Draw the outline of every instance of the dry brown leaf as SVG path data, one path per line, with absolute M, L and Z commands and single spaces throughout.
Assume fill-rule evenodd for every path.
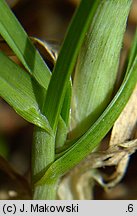
M 69 175 L 67 176 L 63 177 L 59 185 L 57 193 L 57 198 L 61 200 L 74 200 L 74 196 L 73 193 L 71 189 L 70 181 L 70 177 Z
M 58 191 L 58 198 L 62 200 L 89 200 L 93 199 L 93 194 L 90 192 L 92 191 L 91 189 L 94 185 L 94 181 L 92 180 L 94 175 L 93 172 L 93 170 L 89 170 L 91 171 L 86 172 L 82 175 L 68 175 L 63 178 L 59 186 Z
M 135 89 L 132 94 L 126 106 L 117 120 L 114 125 L 112 131 L 109 145 L 111 146 L 115 144 L 122 143 L 131 139 L 132 138 L 135 131 L 137 120 L 137 84 L 135 88 Z
M 44 58 L 46 62 L 46 63 L 51 64 L 52 68 L 53 67 L 57 59 L 59 49 L 59 45 L 54 41 L 50 41 L 50 42 L 43 41 L 33 37 L 30 37 L 31 40 L 35 46 L 39 51 L 40 53 Z
M 137 84 L 126 106 L 117 120 L 114 125 L 112 131 L 109 144 L 110 147 L 117 146 L 119 146 L 119 143 L 124 143 L 123 146 L 128 145 L 125 142 L 132 139 L 133 137 L 135 132 L 137 120 L 137 102 L 136 104 L 137 98 Z M 132 150 L 135 141 L 130 141 L 132 142 L 128 142 L 129 146 L 128 148 L 129 150 L 129 154 L 123 155 L 123 156 L 117 165 L 117 167 L 114 173 L 108 179 L 110 183 L 107 184 L 108 187 L 112 187 L 116 185 L 123 177 L 126 171 L 128 165 L 130 153 L 130 150 Z
M 126 168 L 125 164 L 127 165 L 131 154 L 133 154 L 137 149 L 137 139 L 132 141 L 121 144 L 110 146 L 107 150 L 98 152 L 95 152 L 91 154 L 83 161 L 77 166 L 67 175 L 65 176 L 60 184 L 59 188 L 58 193 L 60 199 L 64 198 L 67 199 L 89 199 L 93 198 L 91 191 L 91 187 L 95 186 L 94 185 L 94 181 L 98 182 L 98 183 L 106 189 L 112 187 L 113 187 L 119 182 L 120 182 L 123 177 L 124 173 L 125 175 Z M 115 166 L 115 171 L 110 175 L 105 175 L 97 169 L 100 168 L 109 167 L 111 166 Z

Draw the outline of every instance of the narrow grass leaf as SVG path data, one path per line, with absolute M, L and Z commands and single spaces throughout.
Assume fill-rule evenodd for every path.
M 71 79 L 68 83 L 68 85 L 64 99 L 63 106 L 62 105 L 61 115 L 63 119 L 67 126 L 68 126 L 69 121 L 70 107 L 71 103 L 72 89 L 72 84 Z
M 49 124 L 48 121 L 45 116 L 41 113 L 39 105 L 39 96 L 38 94 L 39 90 L 42 94 L 42 87 L 40 87 L 38 83 L 30 77 L 31 76 L 9 59 L 6 55 L 1 52 L 0 53 L 0 96 L 6 100 L 15 110 L 15 111 L 25 119 L 30 122 L 40 127 L 49 132 L 51 132 L 51 129 Z
M 47 89 L 50 79 L 51 74 L 48 68 L 44 62 L 40 55 L 31 42 L 23 28 L 22 28 L 20 24 L 4 0 L 0 0 L 0 33 L 5 40 L 20 60 L 24 66 L 29 72 L 31 74 L 32 74 L 39 83 L 41 85 L 46 89 Z
M 56 129 L 64 98 L 68 84 L 69 79 L 72 72 L 73 71 L 76 60 L 77 55 L 84 38 L 85 34 L 94 15 L 96 9 L 99 3 L 99 0 L 95 1 L 87 0 L 83 0 L 80 5 L 74 17 L 67 34 L 63 45 L 57 60 L 53 73 L 48 89 L 45 104 L 45 108 L 44 110 L 47 117 L 54 131 L 56 131 Z M 51 111 L 52 108 L 52 113 Z
M 45 174 L 36 184 L 39 185 L 47 183 L 48 185 L 54 179 L 59 178 L 57 177 L 61 176 L 72 168 L 85 158 L 87 155 L 91 153 L 111 128 L 125 106 L 136 84 L 137 80 L 137 61 L 135 61 L 126 77 L 125 78 L 123 82 L 123 83 L 115 96 L 111 102 L 100 117 L 98 119 L 90 128 L 65 154 L 54 162 L 50 167 Z

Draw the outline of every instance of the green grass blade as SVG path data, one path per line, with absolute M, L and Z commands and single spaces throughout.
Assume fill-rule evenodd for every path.
M 130 53 L 129 52 L 128 64 L 127 69 L 127 73 L 128 73 L 137 55 L 137 28 L 136 31 L 133 42 Z
M 59 117 L 64 99 L 64 98 L 68 84 L 69 79 L 72 72 L 73 71 L 76 60 L 77 55 L 84 38 L 85 34 L 94 15 L 96 9 L 99 3 L 99 0 L 95 1 L 87 0 L 83 0 L 80 5 L 74 17 L 67 34 L 63 45 L 57 60 L 53 73 L 48 89 L 45 104 L 45 108 L 44 110 L 47 117 L 49 121 L 51 126 L 54 130 L 55 131 L 57 126 Z
M 135 86 L 137 81 L 137 57 L 136 60 L 132 66 L 132 67 L 127 75 L 124 80 L 119 90 L 109 105 L 104 112 L 88 131 L 71 147 L 69 151 L 68 151 L 60 158 L 55 161 L 50 167 L 42 178 L 35 184 L 39 185 L 47 183 L 48 185 L 55 177 L 55 179 L 62 175 L 68 171 L 76 165 L 89 154 L 91 153 L 111 128 L 126 104 Z
M 36 81 L 32 79 L 30 75 L 27 73 L 21 68 L 9 59 L 6 55 L 1 52 L 0 53 L 0 96 L 6 100 L 15 110 L 15 111 L 25 119 L 30 122 L 42 128 L 50 133 L 51 131 L 50 125 L 49 125 L 48 121 L 45 116 L 41 113 L 39 105 L 39 97 L 38 93 L 39 91 L 41 95 L 42 93 L 42 89 Z
M 72 89 L 72 84 L 71 79 L 68 84 L 68 85 L 65 96 L 63 103 L 62 110 L 61 111 L 61 115 L 67 127 L 69 122 L 70 107 L 71 103 Z
M 75 74 L 73 82 L 73 88 L 71 112 L 71 120 L 72 118 L 71 127 L 72 130 L 71 135 L 72 139 L 80 136 L 86 132 L 89 128 L 97 119 L 101 114 L 107 106 L 111 100 L 116 80 L 122 44 L 124 32 L 125 32 L 127 19 L 131 5 L 131 1 L 127 0 L 109 0 L 101 1 L 101 2 L 99 7 L 88 31 L 85 38 L 79 54 L 76 66 Z
M 56 149 L 62 147 L 65 143 L 67 137 L 68 129 L 69 131 L 69 127 L 70 107 L 71 101 L 72 89 L 72 85 L 70 80 L 67 90 L 66 91 L 66 92 L 62 108 L 60 118 L 59 116 L 59 120 L 56 134 Z
M 8 6 L 4 0 L 0 0 L 0 33 L 5 40 L 20 60 L 24 66 L 29 72 L 31 74 L 32 74 L 39 83 L 41 85 L 46 89 L 47 89 L 50 79 L 50 72 L 47 66 L 46 65 L 38 52 L 32 44 L 26 33 Z

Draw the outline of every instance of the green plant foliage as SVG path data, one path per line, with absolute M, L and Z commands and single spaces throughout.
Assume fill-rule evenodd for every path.
M 15 110 L 15 111 L 25 119 L 30 122 L 44 129 L 48 132 L 51 133 L 51 129 L 47 119 L 46 118 L 42 113 L 40 109 L 39 103 L 38 101 L 40 97 L 39 96 L 39 91 L 42 92 L 42 88 L 31 78 L 29 74 L 28 74 L 22 69 L 8 58 L 6 55 L 1 52 L 0 53 L 0 96 L 2 96 Z
M 45 104 L 45 108 L 44 110 L 47 117 L 54 132 L 55 131 L 56 131 L 57 126 L 64 99 L 64 98 L 70 77 L 75 65 L 78 52 L 83 41 L 85 34 L 94 15 L 97 7 L 99 3 L 99 0 L 94 1 L 88 0 L 84 0 L 86 1 L 81 1 L 81 3 L 77 11 L 76 12 L 69 29 L 65 38 L 64 43 L 60 52 L 54 69 L 48 89 Z M 51 111 L 52 108 L 52 113 Z
M 71 136 L 74 138 L 84 134 L 87 130 L 97 119 L 106 107 L 110 101 L 112 96 L 113 91 L 115 84 L 117 74 L 123 37 L 126 26 L 127 16 L 128 16 L 131 3 L 131 1 L 127 0 L 121 1 L 102 1 L 97 11 L 93 21 L 88 32 L 86 36 L 78 57 L 75 73 L 73 84 L 73 89 L 72 106 L 71 108 L 72 112 L 71 119 L 72 117 L 71 128 L 75 131 L 73 131 Z
M 133 64 L 136 59 L 137 53 L 137 28 L 136 31 L 132 46 L 132 48 L 129 54 L 128 59 L 128 63 L 127 74 L 131 68 Z
M 56 135 L 56 141 L 55 139 L 56 145 L 56 149 L 64 145 L 67 138 L 68 129 L 70 121 L 69 122 L 70 112 L 70 108 L 72 92 L 72 85 L 71 80 L 68 84 L 68 88 L 67 88 L 63 104 L 60 117 L 59 119 Z
M 96 148 L 98 144 L 111 128 L 126 104 L 135 86 L 137 81 L 137 58 L 136 56 L 134 63 L 131 68 L 129 72 L 125 77 L 124 81 L 116 95 L 103 113 L 98 119 L 82 137 L 71 147 L 69 151 L 68 151 L 51 165 L 45 174 L 41 179 L 41 180 L 36 183 L 38 185 L 46 184 L 50 184 L 50 182 L 55 181 L 55 179 L 60 177 L 76 165 L 81 161 Z
M 29 73 L 33 75 L 38 82 L 46 89 L 47 89 L 50 79 L 51 76 L 50 72 L 48 68 L 41 57 L 38 52 L 33 45 L 30 40 L 26 33 L 12 12 L 4 0 L 0 0 L 0 33 L 5 40 L 9 45 L 14 52 L 18 57 L 26 69 L 27 69 Z
M 23 29 L 7 5 L 4 0 L 0 0 L 0 33 L 4 39 L 9 45 L 24 66 L 26 71 L 17 65 L 4 54 L 0 51 L 0 96 L 4 98 L 16 111 L 20 115 L 28 121 L 36 125 L 34 130 L 32 152 L 32 181 L 34 193 L 34 199 L 55 199 L 59 178 L 80 162 L 98 146 L 100 142 L 111 128 L 127 102 L 132 92 L 137 81 L 137 34 L 136 36 L 125 69 L 125 76 L 120 88 L 110 103 L 110 101 L 115 82 L 123 36 L 126 25 L 126 21 L 132 0 L 98 0 L 94 1 L 88 0 L 82 0 L 72 20 L 60 52 L 52 74 L 31 42 Z M 81 124 L 72 140 L 67 141 L 67 133 L 70 125 L 70 109 L 72 113 L 72 118 L 75 126 L 71 125 L 74 129 L 79 123 Z M 76 65 L 76 72 L 74 76 L 72 107 L 70 106 L 71 102 L 71 94 L 72 88 L 70 80 L 71 75 Z M 56 149 L 59 154 L 54 154 Z M 77 56 L 78 60 L 76 64 Z

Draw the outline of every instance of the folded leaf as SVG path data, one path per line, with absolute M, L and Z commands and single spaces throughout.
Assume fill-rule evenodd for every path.
M 41 108 L 39 105 L 41 100 L 40 98 L 40 94 L 42 98 L 42 91 L 43 93 L 42 87 L 40 87 L 38 83 L 32 79 L 28 73 L 27 73 L 21 68 L 9 59 L 6 55 L 1 52 L 0 53 L 0 96 L 6 100 L 15 110 L 15 111 L 25 119 L 30 122 L 44 129 L 49 132 L 51 132 L 51 129 L 47 119 L 46 118 L 41 112 L 40 109 Z
M 109 103 L 111 99 L 116 79 L 119 61 L 120 54 L 124 32 L 126 27 L 126 23 L 130 8 L 132 2 L 128 0 L 106 0 L 101 2 L 93 21 L 88 32 L 87 33 L 82 47 L 79 54 L 75 72 L 72 94 L 72 114 L 71 129 L 75 131 L 71 132 L 72 139 L 81 135 L 93 124 Z

